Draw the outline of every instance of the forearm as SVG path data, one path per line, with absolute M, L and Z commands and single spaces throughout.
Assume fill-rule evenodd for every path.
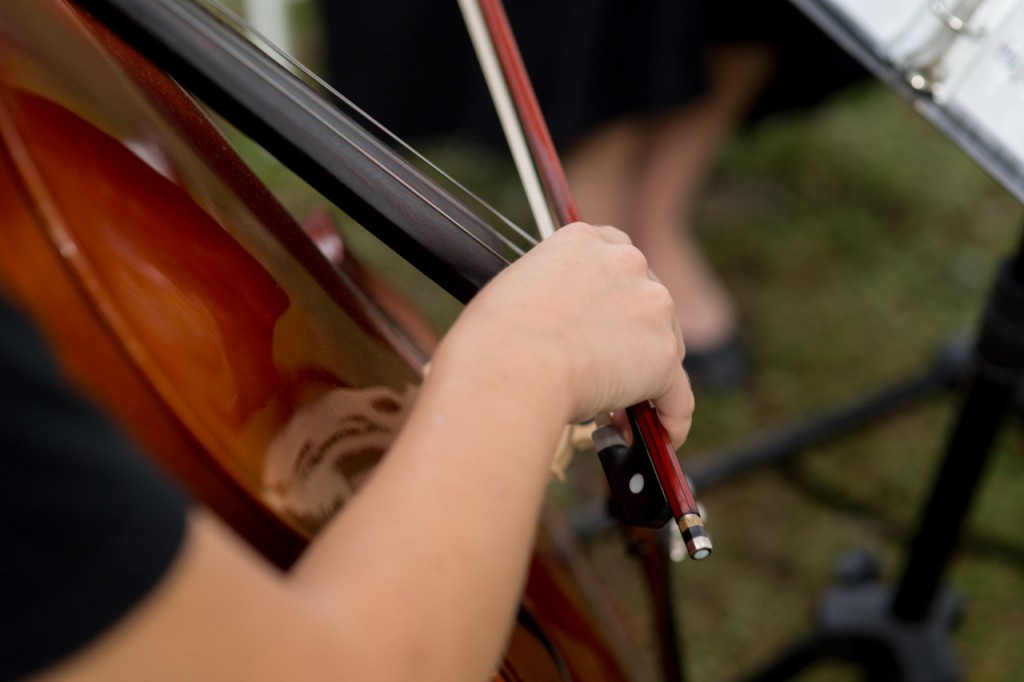
M 555 371 L 536 366 L 542 358 L 499 358 L 500 353 L 484 353 L 443 346 L 403 433 L 366 487 L 316 542 L 293 573 L 298 586 L 316 592 L 345 610 L 345 621 L 362 630 L 387 634 L 362 643 L 359 654 L 374 679 L 387 679 L 384 669 L 400 678 L 415 672 L 417 679 L 482 679 L 489 674 L 502 647 L 521 591 L 547 478 L 549 462 L 561 429 L 569 417 L 570 408 Z M 480 400 L 478 396 L 499 396 L 501 406 Z

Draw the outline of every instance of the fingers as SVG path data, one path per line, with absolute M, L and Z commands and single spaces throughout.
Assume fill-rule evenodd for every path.
M 632 245 L 631 238 L 624 232 L 612 226 L 606 225 L 594 225 L 593 228 L 604 240 L 610 243 Z
M 634 247 L 628 235 L 612 226 L 575 223 L 563 227 L 548 241 L 549 253 L 573 262 L 583 275 L 547 283 L 546 290 L 572 293 L 573 306 L 561 313 L 571 319 L 581 341 L 573 346 L 570 376 L 576 402 L 576 417 L 582 418 L 598 409 L 620 408 L 629 403 L 653 397 L 660 417 L 674 445 L 680 445 L 688 435 L 693 409 L 693 398 L 688 379 L 681 366 L 685 346 L 669 292 L 650 269 L 644 255 Z M 565 270 L 549 270 L 559 275 Z
M 673 327 L 673 332 L 676 342 L 676 348 L 680 364 L 682 363 L 685 358 L 686 350 L 685 342 L 678 319 L 673 315 L 672 321 Z
M 673 361 L 666 380 L 667 387 L 654 402 L 661 420 L 674 446 L 678 447 L 685 441 L 690 429 L 694 407 L 694 400 L 688 376 L 683 369 L 681 363 L 685 353 L 685 344 L 680 326 L 674 315 L 674 308 L 669 299 L 669 310 L 671 329 L 675 342 L 675 352 Z M 609 244 L 632 246 L 632 242 L 627 234 L 611 226 L 603 225 L 591 225 L 591 229 Z M 646 277 L 657 285 L 663 294 L 668 292 L 654 272 L 645 266 Z M 624 413 L 619 412 L 619 418 L 624 420 Z M 637 253 L 645 265 L 647 260 Z
M 632 241 L 626 233 L 610 225 L 592 225 L 588 223 L 578 222 L 564 226 L 561 231 L 566 231 L 571 232 L 578 229 L 587 230 L 592 230 L 606 242 L 614 244 L 624 244 L 631 245 Z
M 669 385 L 665 392 L 653 401 L 659 418 L 666 430 L 674 447 L 678 448 L 685 442 L 691 426 L 695 403 L 688 376 L 680 364 L 677 369 L 670 378 Z
M 688 376 L 680 365 L 679 371 L 672 379 L 669 390 L 654 402 L 658 418 L 668 434 L 674 448 L 679 448 L 685 441 L 691 428 L 695 402 Z M 632 442 L 632 430 L 625 409 L 619 409 L 612 413 L 612 421 L 624 436 L 628 446 Z
M 673 331 L 676 343 L 677 359 L 669 376 L 669 388 L 662 397 L 654 401 L 660 418 L 669 435 L 674 447 L 678 448 L 687 438 L 691 425 L 695 402 L 689 378 L 682 365 L 685 354 L 685 343 L 678 320 L 673 316 Z

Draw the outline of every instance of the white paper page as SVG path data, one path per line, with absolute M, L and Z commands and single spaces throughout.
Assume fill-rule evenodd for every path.
M 985 37 L 982 48 L 974 59 L 958 71 L 950 74 L 941 93 L 940 104 L 984 131 L 1001 147 L 1003 152 L 1009 153 L 1024 167 L 1024 2 L 1018 2 L 1009 17 Z
M 934 4 L 933 0 L 826 0 L 824 4 L 830 5 L 849 19 L 851 23 L 861 29 L 883 54 L 889 51 L 884 48 L 891 45 L 910 24 L 915 17 L 927 11 L 930 6 Z

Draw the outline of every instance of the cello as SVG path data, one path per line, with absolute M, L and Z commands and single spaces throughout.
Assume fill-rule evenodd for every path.
M 287 567 L 330 515 L 337 512 L 383 456 L 414 396 L 428 351 L 404 333 L 393 314 L 345 268 L 330 263 L 238 158 L 194 101 L 173 81 L 98 22 L 64 0 L 4 2 L 0 24 L 0 198 L 6 219 L 0 261 L 0 287 L 26 310 L 48 338 L 67 374 L 165 468 L 273 562 Z M 348 191 L 347 212 L 387 234 L 420 267 L 465 299 L 507 262 L 479 219 L 413 174 L 395 179 L 376 166 L 356 166 L 355 176 L 366 188 Z M 626 667 L 616 657 L 561 556 L 543 538 L 534 557 L 522 608 L 497 679 L 627 679 Z M 371 143 L 354 132 L 347 144 L 358 157 Z M 444 229 L 453 221 L 470 227 L 453 233 Z

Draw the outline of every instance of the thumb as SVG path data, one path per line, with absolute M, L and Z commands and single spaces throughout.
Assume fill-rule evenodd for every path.
M 674 448 L 679 448 L 685 441 L 691 427 L 695 403 L 688 376 L 680 363 L 673 372 L 665 392 L 652 400 L 655 406 L 659 419 L 666 430 Z

